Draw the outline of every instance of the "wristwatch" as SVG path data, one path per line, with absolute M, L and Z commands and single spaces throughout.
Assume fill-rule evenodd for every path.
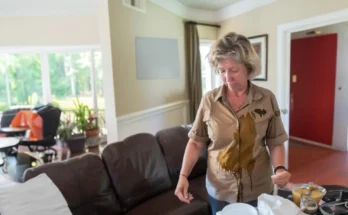
M 281 166 L 277 166 L 274 170 L 274 174 L 276 174 L 277 170 L 282 169 L 286 170 L 284 171 L 289 171 L 285 168 L 287 167 Z

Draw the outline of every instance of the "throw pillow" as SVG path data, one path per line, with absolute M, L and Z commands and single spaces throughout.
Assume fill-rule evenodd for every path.
M 41 214 L 60 215 L 72 215 L 72 214 L 68 207 L 67 203 L 65 199 L 59 190 L 56 186 L 46 174 L 41 174 L 36 177 L 31 179 L 24 183 L 17 184 L 13 186 L 7 187 L 0 190 L 0 215 L 37 215 Z

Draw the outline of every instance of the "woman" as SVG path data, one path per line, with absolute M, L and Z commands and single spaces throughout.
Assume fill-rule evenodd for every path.
M 212 209 L 214 215 L 229 203 L 244 202 L 257 206 L 257 197 L 263 193 L 272 193 L 274 184 L 283 188 L 288 182 L 291 176 L 284 166 L 285 158 L 285 150 L 284 143 L 288 138 L 282 123 L 275 95 L 270 91 L 252 84 L 249 80 L 260 73 L 260 60 L 246 36 L 234 33 L 230 33 L 214 44 L 209 54 L 209 60 L 211 64 L 218 72 L 224 85 L 205 94 L 202 99 L 192 128 L 189 133 L 190 140 L 187 145 L 180 175 L 175 194 L 182 202 L 190 203 L 193 197 L 188 191 L 189 184 L 187 178 L 198 159 L 201 151 L 207 147 L 208 153 L 208 164 L 206 180 L 206 185 Z

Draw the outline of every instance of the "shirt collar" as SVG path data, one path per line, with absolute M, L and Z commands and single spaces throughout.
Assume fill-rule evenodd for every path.
M 262 98 L 263 97 L 262 93 L 258 90 L 258 87 L 249 81 L 248 82 L 249 89 L 248 92 L 248 102 L 249 104 L 256 100 L 258 100 Z M 216 96 L 214 97 L 214 101 L 216 101 L 225 96 L 225 90 L 226 86 L 224 85 L 222 85 L 218 90 Z

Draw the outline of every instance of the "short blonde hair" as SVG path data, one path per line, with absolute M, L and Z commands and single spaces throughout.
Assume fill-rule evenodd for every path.
M 247 37 L 243 35 L 234 32 L 230 32 L 222 38 L 214 43 L 209 53 L 208 58 L 210 63 L 213 68 L 215 68 L 218 74 L 218 63 L 224 59 L 231 58 L 245 65 L 248 73 L 248 78 L 253 78 L 260 74 L 261 70 L 261 62 L 259 57 L 255 51 Z

